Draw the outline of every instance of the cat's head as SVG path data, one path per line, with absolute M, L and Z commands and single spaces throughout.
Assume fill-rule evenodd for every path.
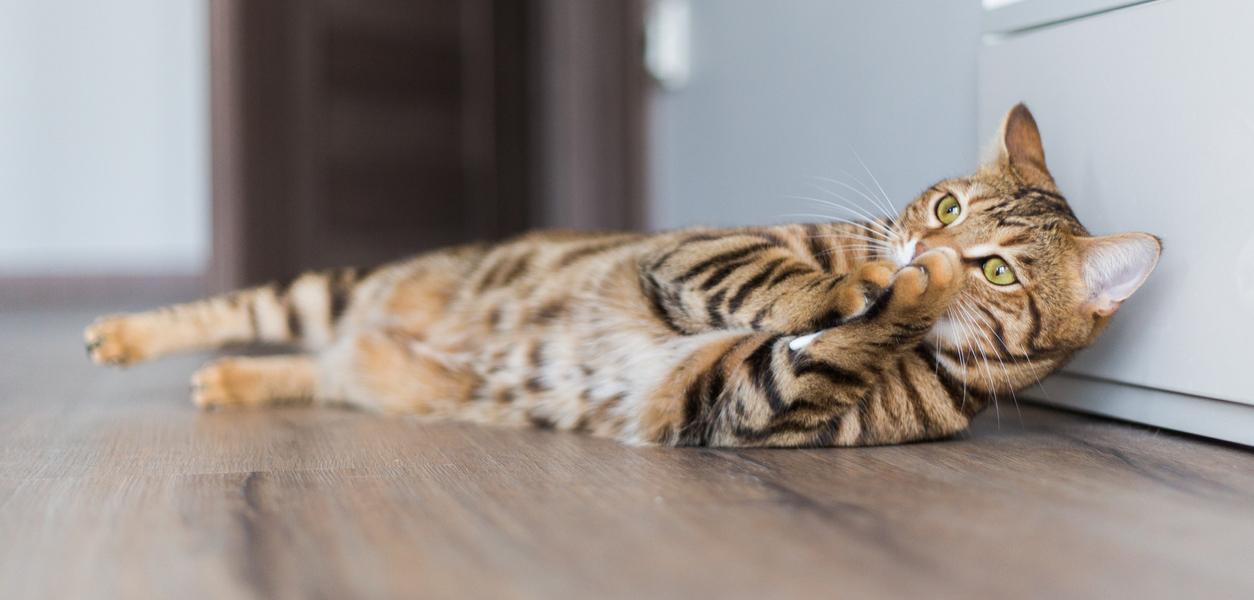
M 1162 247 L 1157 237 L 1140 232 L 1093 236 L 1079 223 L 1048 171 L 1036 120 L 1022 103 L 1006 114 L 997 143 L 997 155 L 971 176 L 945 180 L 934 185 L 907 206 L 895 224 L 894 260 L 903 263 L 929 247 L 951 246 L 964 258 L 966 280 L 958 299 L 928 337 L 952 369 L 995 390 L 1024 387 L 1060 366 L 1077 350 L 1093 342 L 1119 307 L 1143 284 L 1157 263 Z

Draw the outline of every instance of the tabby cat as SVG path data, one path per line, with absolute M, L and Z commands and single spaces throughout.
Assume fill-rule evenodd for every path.
M 946 180 L 927 189 L 895 219 L 734 229 L 693 229 L 657 234 L 536 233 L 498 244 L 457 247 L 369 270 L 340 269 L 302 275 L 294 280 L 149 312 L 102 318 L 85 331 L 90 357 L 97 363 L 125 365 L 178 352 L 241 343 L 300 344 L 309 354 L 220 358 L 193 376 L 193 400 L 198 407 L 260 407 L 284 401 L 344 403 L 381 411 L 500 424 L 534 424 L 607 436 L 632 444 L 735 446 L 847 446 L 886 444 L 945 437 L 960 431 L 995 397 L 1037 382 L 1095 340 L 1117 308 L 1146 280 L 1161 254 L 1158 239 L 1143 232 L 1091 237 L 1061 197 L 1047 168 L 1036 123 L 1027 108 L 1018 104 L 1004 118 L 996 157 L 971 176 Z

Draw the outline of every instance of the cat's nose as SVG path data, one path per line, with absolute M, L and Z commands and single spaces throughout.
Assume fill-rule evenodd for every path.
M 931 248 L 925 241 L 921 240 L 915 244 L 915 248 L 914 253 L 911 259 L 912 260 L 916 258 Z

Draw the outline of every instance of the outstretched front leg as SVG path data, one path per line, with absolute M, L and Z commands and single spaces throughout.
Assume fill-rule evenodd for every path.
M 299 344 L 312 348 L 324 346 L 333 339 L 336 325 L 351 303 L 368 272 L 346 268 L 304 274 L 285 284 L 273 284 L 239 291 L 194 302 L 170 306 L 146 312 L 102 317 L 86 329 L 84 336 L 89 355 L 95 363 L 124 366 L 180 352 L 211 349 L 233 344 Z
M 659 411 L 652 423 L 657 441 L 668 444 L 730 446 L 840 446 L 886 444 L 947 436 L 966 427 L 977 406 L 974 399 L 969 407 L 953 402 L 950 388 L 936 376 L 929 358 L 915 351 L 962 285 L 962 265 L 955 251 L 942 247 L 923 254 L 893 277 L 886 291 L 863 313 L 837 326 L 807 335 L 764 333 L 730 337 L 705 348 L 694 356 L 695 367 L 678 371 L 660 393 L 682 392 L 682 407 L 668 414 Z
M 341 268 L 306 273 L 287 282 L 242 290 L 203 300 L 140 313 L 105 316 L 84 331 L 89 355 L 97 363 L 123 366 L 179 352 L 212 349 L 234 344 L 296 344 L 310 351 L 325 348 L 339 339 L 344 331 L 384 325 L 398 326 L 414 335 L 442 317 L 445 307 L 465 277 L 478 262 L 484 251 L 479 245 L 448 249 L 371 269 Z

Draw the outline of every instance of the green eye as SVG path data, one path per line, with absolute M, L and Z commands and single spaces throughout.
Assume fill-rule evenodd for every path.
M 943 225 L 949 225 L 958 219 L 961 214 L 962 209 L 960 204 L 954 196 L 946 194 L 939 202 L 936 207 L 936 215 Z
M 983 273 L 988 281 L 996 285 L 1003 286 L 1012 284 L 1016 282 L 1017 278 L 1010 266 L 1001 257 L 993 257 L 986 260 L 982 266 Z

